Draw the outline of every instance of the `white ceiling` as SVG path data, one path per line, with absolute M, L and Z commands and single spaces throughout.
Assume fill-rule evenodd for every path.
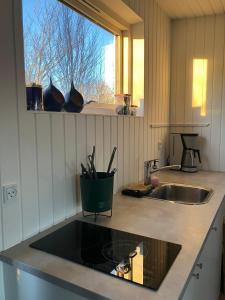
M 172 18 L 178 18 L 191 17 L 198 16 L 211 15 L 216 14 L 225 13 L 225 0 L 157 0 L 161 8 Z

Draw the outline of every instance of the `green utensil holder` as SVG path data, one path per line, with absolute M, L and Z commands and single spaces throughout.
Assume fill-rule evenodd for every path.
M 91 214 L 85 215 L 84 211 L 85 212 L 93 213 L 91 215 L 96 215 L 101 215 L 111 217 L 112 215 L 113 188 L 114 179 L 114 175 L 109 176 L 104 172 L 97 172 L 97 179 L 92 179 L 87 177 L 83 175 L 80 176 L 80 180 L 81 194 L 82 204 L 83 216 L 90 216 Z M 110 215 L 103 215 L 102 213 L 110 210 Z

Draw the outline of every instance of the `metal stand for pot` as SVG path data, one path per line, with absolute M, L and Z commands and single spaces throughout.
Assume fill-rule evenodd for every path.
M 85 214 L 85 212 L 86 211 L 82 210 L 83 217 L 95 216 L 94 217 L 94 219 L 96 223 L 97 217 L 98 216 L 107 217 L 109 217 L 107 218 L 112 217 L 112 209 L 108 211 L 111 213 L 109 215 L 100 213 L 97 213 Z

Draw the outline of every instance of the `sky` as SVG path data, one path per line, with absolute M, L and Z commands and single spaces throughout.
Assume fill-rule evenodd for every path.
M 28 16 L 29 17 L 34 18 L 34 13 L 35 7 L 37 4 L 40 5 L 42 5 L 46 3 L 53 4 L 60 2 L 56 0 L 22 0 L 23 6 L 23 22 L 26 22 Z M 111 44 L 113 40 L 113 35 L 99 26 L 91 22 L 94 27 L 99 28 L 99 29 L 101 32 L 101 41 L 103 46 L 106 45 Z M 78 13 L 74 11 L 75 15 L 76 14 Z M 61 2 L 60 4 L 62 5 Z
M 115 65 L 114 57 L 113 53 L 113 49 L 115 49 L 114 44 L 114 35 L 101 27 L 92 22 L 87 19 L 88 24 L 89 22 L 94 29 L 98 29 L 100 37 L 99 42 L 101 43 L 100 47 L 102 47 L 105 54 L 105 59 L 102 67 L 105 71 L 104 70 L 104 74 L 102 74 L 103 78 L 108 86 L 113 89 L 114 87 L 114 78 L 112 78 L 112 73 L 114 69 Z M 23 23 L 25 28 L 25 24 L 30 24 L 29 19 L 31 18 L 32 20 L 38 17 L 36 12 L 35 10 L 36 8 L 48 5 L 54 4 L 65 5 L 56 0 L 22 0 L 23 8 Z M 32 24 L 32 27 L 33 31 L 36 27 L 38 31 L 38 29 L 37 24 L 36 26 L 34 21 Z M 76 10 L 73 14 L 77 14 Z M 26 54 L 26 48 L 25 50 L 25 56 Z M 111 60 L 110 62 L 110 58 L 111 56 Z

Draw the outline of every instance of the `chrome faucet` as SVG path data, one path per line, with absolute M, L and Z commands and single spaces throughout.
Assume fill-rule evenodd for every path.
M 180 170 L 181 166 L 179 165 L 172 165 L 160 167 L 157 167 L 157 163 L 160 161 L 157 159 L 152 159 L 154 160 L 145 161 L 144 164 L 144 185 L 148 185 L 151 184 L 151 176 L 152 174 L 157 172 L 161 170 L 173 168 L 179 170 Z

